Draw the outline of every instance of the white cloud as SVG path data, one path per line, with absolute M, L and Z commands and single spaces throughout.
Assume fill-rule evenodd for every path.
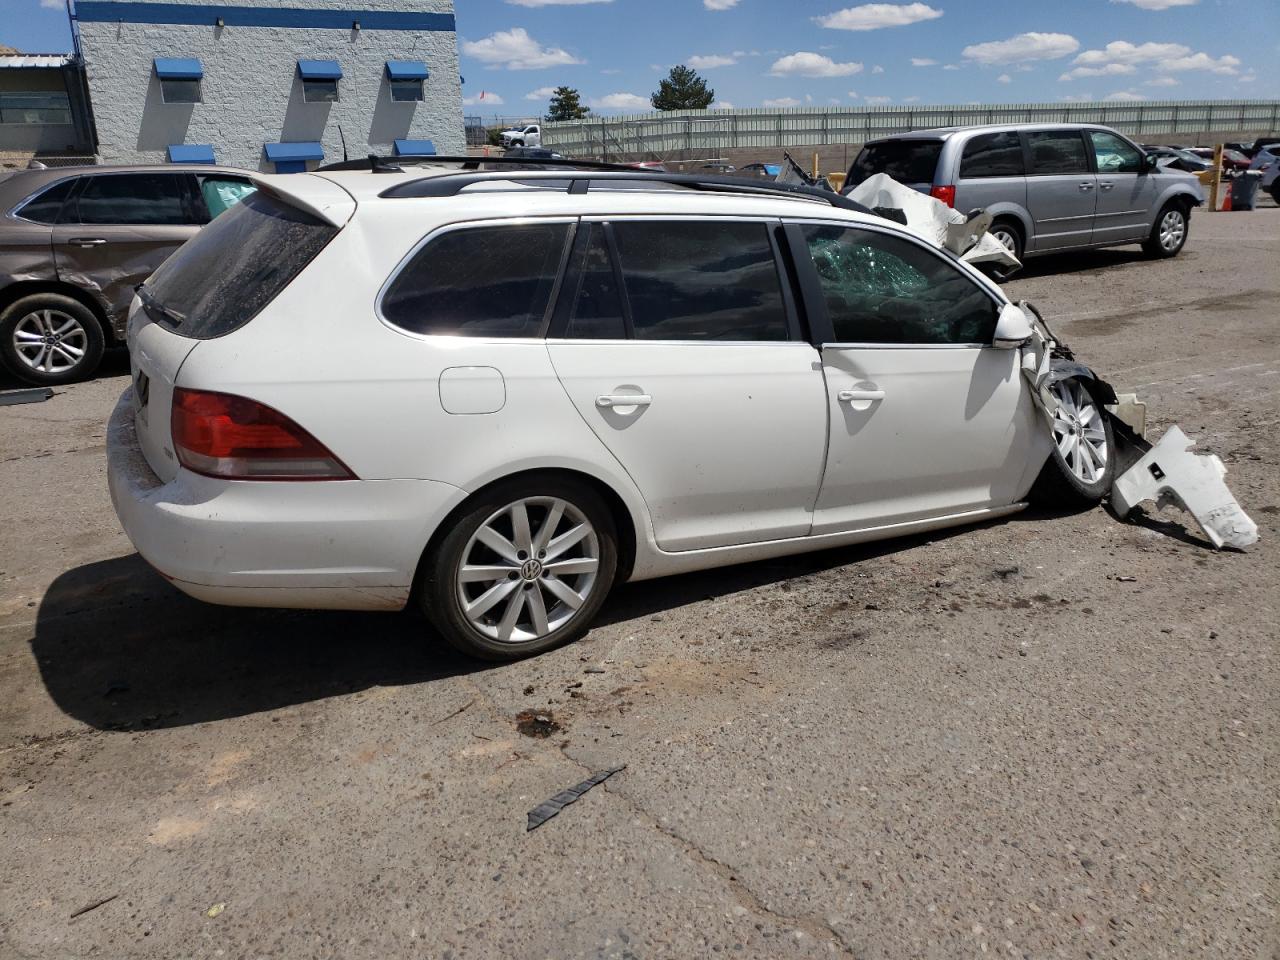
M 801 51 L 783 57 L 774 62 L 769 72 L 775 76 L 835 77 L 855 75 L 863 70 L 863 64 L 859 62 L 836 63 L 830 58 L 817 53 Z
M 495 106 L 504 104 L 504 99 L 498 94 L 485 91 L 480 94 L 471 97 L 463 98 L 462 104 L 468 106 Z
M 1250 73 L 1240 77 L 1237 82 L 1242 83 L 1253 83 L 1258 79 L 1255 73 Z M 1167 80 L 1173 78 L 1161 78 Z
M 571 5 L 579 5 L 595 3 L 609 3 L 613 0 L 505 0 L 509 4 L 531 8 L 550 6 Z
M 1084 77 L 1119 75 L 1125 75 L 1135 73 L 1137 68 L 1131 64 L 1121 63 L 1110 63 L 1103 66 L 1095 67 L 1081 66 L 1059 75 L 1059 81 L 1069 81 L 1073 79 Z
M 614 93 L 590 101 L 590 107 L 601 109 L 616 109 L 637 111 L 653 109 L 649 98 L 629 93 Z
M 903 98 L 903 103 L 911 103 L 918 102 L 921 97 L 914 95 Z
M 523 99 L 529 101 L 537 101 L 548 100 L 555 93 L 556 87 L 547 86 L 531 91 L 524 95 Z
M 692 55 L 686 60 L 686 64 L 690 67 L 697 70 L 704 70 L 736 64 L 737 60 L 733 56 L 717 55 Z
M 723 11 L 731 9 L 736 6 L 739 0 L 703 0 L 703 4 L 706 9 L 712 11 Z
M 747 56 L 746 51 L 738 50 L 734 50 L 731 55 L 736 59 L 742 57 Z
M 1112 2 L 1121 2 L 1130 3 L 1142 9 L 1159 11 L 1175 7 L 1183 7 L 1197 4 L 1199 0 L 1112 0 Z
M 839 106 L 843 102 L 837 97 L 828 98 L 828 103 L 832 105 Z
M 1009 73 L 1005 73 L 997 76 L 997 82 L 1004 84 L 1008 84 L 1012 83 L 1012 79 Z
M 65 10 L 65 4 L 64 0 L 40 0 L 40 6 L 43 8 L 48 9 Z
M 986 42 L 965 47 L 962 52 L 965 58 L 984 64 L 1009 64 L 1037 60 L 1057 59 L 1075 52 L 1079 47 L 1079 43 L 1073 36 L 1058 33 L 1027 32 L 1006 40 Z
M 773 99 L 766 99 L 762 101 L 762 106 L 768 108 L 784 108 L 800 106 L 802 102 L 796 98 L 786 97 Z
M 856 91 L 851 90 L 847 92 L 846 96 L 851 99 L 856 100 L 859 96 Z
M 924 58 L 912 57 L 910 60 L 912 66 L 919 67 L 925 67 L 934 66 L 938 64 L 937 60 L 929 58 Z
M 708 109 L 717 110 L 731 110 L 735 109 L 734 104 L 727 101 L 716 100 L 716 101 L 712 103 Z
M 492 68 L 504 67 L 509 70 L 538 69 L 562 65 L 579 64 L 584 62 L 560 48 L 543 47 L 522 28 L 514 28 L 508 31 L 499 31 L 479 41 L 462 41 L 461 46 L 463 54 L 479 60 Z
M 1148 98 L 1143 95 L 1129 91 L 1118 91 L 1108 95 L 1105 99 L 1109 101 L 1128 102 L 1143 101 Z
M 865 96 L 865 102 L 869 105 L 882 105 L 890 103 L 892 101 L 892 97 L 886 96 Z
M 1100 66 L 1114 63 L 1134 65 L 1184 56 L 1191 52 L 1191 48 L 1177 43 L 1158 43 L 1150 42 L 1137 45 L 1124 41 L 1114 41 L 1109 43 L 1102 49 L 1087 50 L 1081 53 L 1072 61 L 1076 64 L 1086 66 Z
M 605 69 L 601 69 L 599 72 L 603 75 L 614 75 L 619 74 L 623 71 L 618 68 L 609 68 Z
M 1229 75 L 1237 73 L 1237 68 L 1241 62 L 1237 57 L 1226 55 L 1215 59 L 1202 51 L 1188 56 L 1177 57 L 1159 61 L 1156 66 L 1159 72 L 1167 73 L 1197 70 L 1206 70 L 1219 74 Z
M 1179 85 L 1179 81 L 1173 77 L 1167 76 L 1155 78 L 1151 80 L 1145 81 L 1144 86 L 1157 87 L 1170 87 Z M 1247 78 L 1241 78 L 1242 82 Z
M 942 68 L 946 71 L 957 71 L 961 69 L 961 66 L 957 64 L 947 64 Z
M 825 28 L 855 31 L 867 31 L 890 27 L 902 26 L 938 18 L 943 15 L 943 11 L 935 9 L 924 3 L 917 2 L 906 4 L 872 3 L 839 10 L 827 15 L 813 18 L 814 22 Z
M 1061 102 L 1090 102 L 1094 99 L 1091 94 L 1068 95 L 1060 98 Z
M 885 72 L 883 67 L 877 64 L 873 66 L 870 72 L 874 75 L 881 74 Z

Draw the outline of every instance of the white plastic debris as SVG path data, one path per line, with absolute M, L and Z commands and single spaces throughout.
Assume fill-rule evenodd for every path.
M 848 194 L 848 198 L 869 208 L 883 207 L 902 209 L 907 221 L 906 227 L 936 246 L 949 250 L 970 263 L 988 262 L 1013 267 L 1020 267 L 1020 262 L 997 240 L 987 232 L 992 221 L 991 215 L 985 212 L 970 220 L 966 213 L 951 208 L 939 200 L 898 182 L 888 175 L 881 172 L 866 179 Z
M 1176 425 L 1169 428 L 1158 443 L 1114 481 L 1111 500 L 1117 515 L 1123 517 L 1142 501 L 1174 502 L 1190 512 L 1215 547 L 1243 548 L 1258 541 L 1257 526 L 1243 511 L 1225 484 L 1226 467 L 1217 456 L 1210 454 L 1199 455 L 1191 452 L 1194 442 Z

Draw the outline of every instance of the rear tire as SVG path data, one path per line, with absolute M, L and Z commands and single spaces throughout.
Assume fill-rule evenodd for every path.
M 496 483 L 465 504 L 462 513 L 448 520 L 449 530 L 425 561 L 420 601 L 426 616 L 450 645 L 466 655 L 489 660 L 512 660 L 540 653 L 579 638 L 588 630 L 613 585 L 618 563 L 618 541 L 612 513 L 596 492 L 583 482 L 559 476 L 526 476 Z
M 103 328 L 93 312 L 75 298 L 55 293 L 37 293 L 18 299 L 0 313 L 0 358 L 9 372 L 22 381 L 38 386 L 54 386 L 86 379 L 98 368 L 105 346 Z
M 1186 203 L 1176 200 L 1171 200 L 1163 207 L 1156 219 L 1149 237 L 1142 246 L 1148 256 L 1159 259 L 1174 257 L 1181 251 L 1189 234 L 1189 209 Z
M 1059 405 L 1052 430 L 1053 449 L 1031 491 L 1030 499 L 1045 506 L 1082 506 L 1097 504 L 1110 492 L 1115 472 L 1115 441 L 1110 419 L 1092 381 L 1074 377 L 1059 381 L 1050 388 Z

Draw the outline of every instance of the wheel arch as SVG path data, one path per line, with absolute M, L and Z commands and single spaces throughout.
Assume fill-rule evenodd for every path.
M 0 312 L 4 311 L 16 301 L 26 296 L 45 293 L 66 296 L 77 301 L 92 313 L 101 327 L 107 344 L 112 345 L 118 342 L 104 306 L 90 294 L 77 286 L 56 280 L 21 280 L 5 286 L 0 292 Z

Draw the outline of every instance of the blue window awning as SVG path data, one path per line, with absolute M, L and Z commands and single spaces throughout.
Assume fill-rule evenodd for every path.
M 201 60 L 193 58 L 155 58 L 154 66 L 157 77 L 164 79 L 197 80 L 202 79 L 203 73 Z
M 212 145 L 204 144 L 174 144 L 167 147 L 167 156 L 170 163 L 205 164 L 212 164 L 216 162 Z
M 322 160 L 324 156 L 323 149 L 320 142 L 282 142 L 264 144 L 264 149 L 267 159 L 272 162 L 291 161 Z
M 300 76 L 305 80 L 337 80 L 342 78 L 343 73 L 337 60 L 309 60 L 299 59 L 297 63 Z
M 436 151 L 433 141 L 429 139 L 395 139 L 394 144 L 394 151 L 396 156 L 420 156 L 435 155 Z
M 426 63 L 421 61 L 386 61 L 386 72 L 389 79 L 394 80 L 423 80 L 428 79 L 429 73 Z

